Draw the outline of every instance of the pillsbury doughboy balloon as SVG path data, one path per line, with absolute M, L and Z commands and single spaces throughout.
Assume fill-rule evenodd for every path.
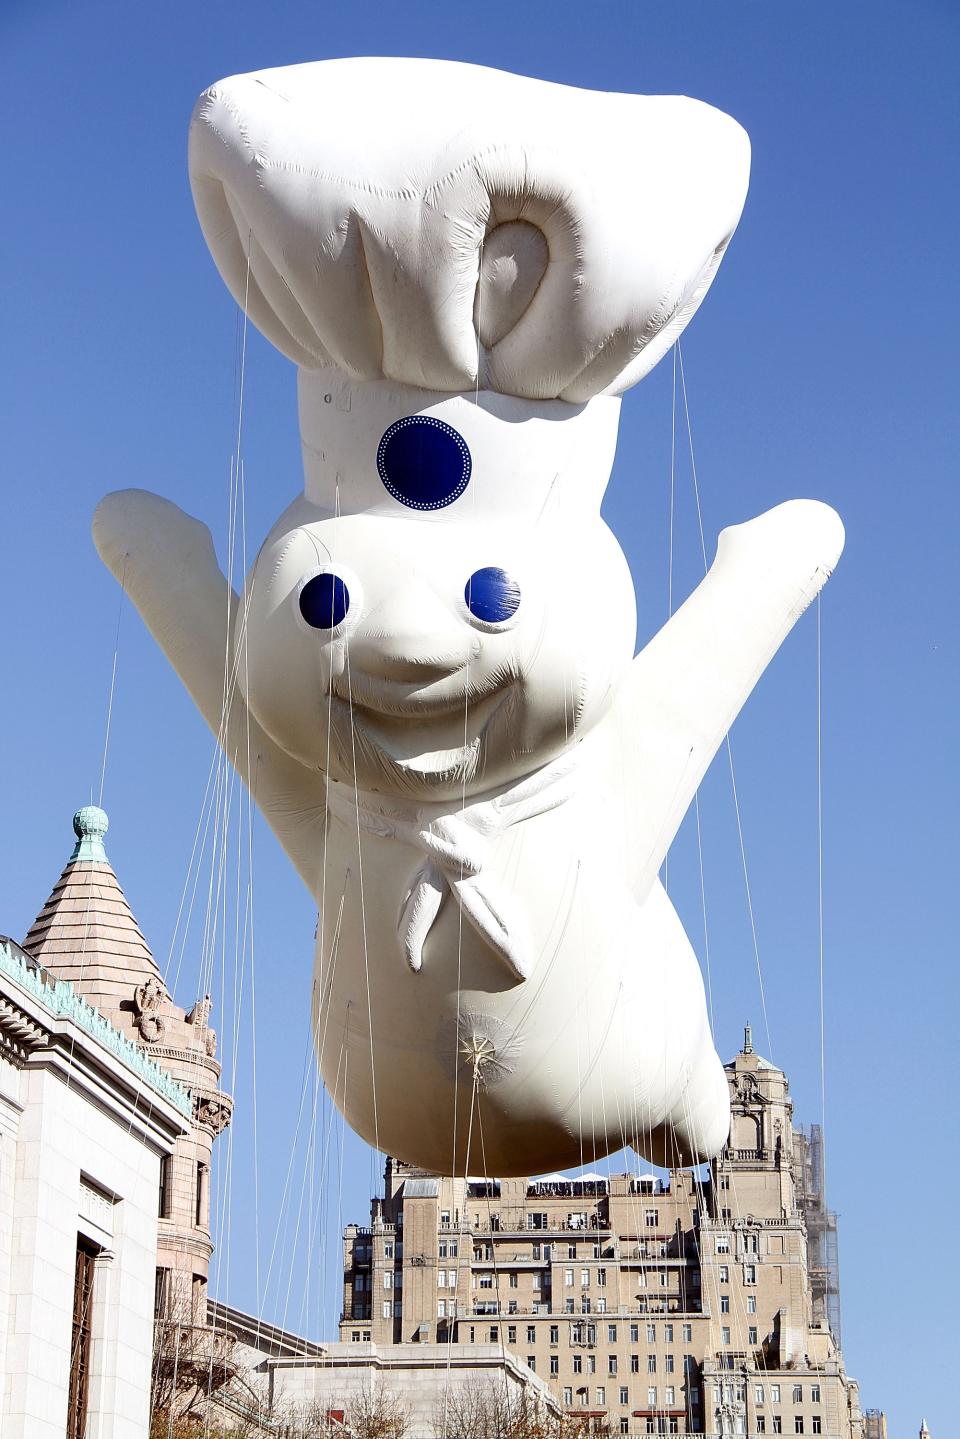
M 701 303 L 738 220 L 747 188 L 749 141 L 734 120 L 695 100 L 586 92 L 466 65 L 367 58 L 310 64 L 224 80 L 200 97 L 190 131 L 190 172 L 200 224 L 225 281 L 261 331 L 298 365 L 305 490 L 275 522 L 248 577 L 246 632 L 236 596 L 226 637 L 227 588 L 206 529 L 162 499 L 133 491 L 108 496 L 95 516 L 95 540 L 215 731 L 220 729 L 225 663 L 245 644 L 226 747 L 320 907 L 314 999 L 321 1071 L 349 1123 L 376 1147 L 434 1171 L 526 1174 L 567 1167 L 630 1142 L 654 1162 L 692 1162 L 714 1155 L 728 1135 L 728 1089 L 710 1035 L 699 967 L 657 872 L 710 759 L 764 667 L 831 572 L 843 545 L 842 525 L 826 505 L 795 500 L 723 533 L 710 575 L 636 658 L 633 585 L 623 556 L 599 511 L 615 452 L 620 396 L 658 361 Z

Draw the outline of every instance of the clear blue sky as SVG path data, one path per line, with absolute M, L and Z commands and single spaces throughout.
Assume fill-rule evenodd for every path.
M 192 210 L 185 168 L 185 128 L 197 92 L 223 74 L 320 57 L 372 53 L 457 57 L 596 88 L 692 94 L 731 112 L 752 134 L 755 168 L 740 230 L 684 345 L 708 535 L 794 495 L 829 499 L 847 523 L 848 550 L 823 599 L 828 1182 L 841 1225 L 845 1354 L 867 1404 L 886 1408 L 898 1439 L 927 1416 L 936 1439 L 955 1431 L 955 1387 L 945 1363 L 956 1320 L 949 1237 L 956 1186 L 957 445 L 958 11 L 953 3 L 599 3 L 348 5 L 3 1 L 4 142 L 2 466 L 6 530 L 3 565 L 5 810 L 1 928 L 21 937 L 69 853 L 71 810 L 97 791 L 119 595 L 89 543 L 89 516 L 103 491 L 133 483 L 169 496 L 210 523 L 222 547 L 234 422 L 235 310 L 207 255 Z M 738 1047 L 743 1020 L 790 1075 L 799 1119 L 819 1118 L 814 622 L 808 614 L 769 671 L 732 735 L 772 1038 L 763 1030 L 728 776 L 719 763 L 703 786 L 704 844 L 718 1047 L 726 1058 Z M 324 1157 L 326 1110 L 309 1165 L 301 1123 L 285 1216 L 280 1205 L 305 1074 L 313 911 L 269 834 L 258 826 L 255 861 L 261 1286 L 276 1225 L 287 1225 L 264 1305 L 269 1317 L 327 1332 L 337 1309 L 338 1221 L 364 1218 L 376 1161 L 357 1141 Z M 104 801 L 113 822 L 107 848 L 157 957 L 167 956 L 211 754 L 207 732 L 132 610 L 124 611 Z M 665 617 L 670 404 L 669 360 L 628 397 L 607 512 L 635 572 L 643 634 Z M 246 459 L 250 534 L 257 542 L 301 482 L 292 366 L 253 336 L 248 361 Z M 223 1242 L 220 1293 L 243 1307 L 256 1307 L 249 985 L 238 1045 L 223 1041 L 240 1108 L 233 1138 L 230 1235 Z M 671 887 L 696 943 L 701 933 L 695 837 L 687 825 L 671 856 Z M 688 476 L 680 472 L 677 589 L 695 583 L 698 559 Z M 195 923 L 186 950 L 178 998 L 193 1002 L 201 940 Z M 219 1025 L 232 1028 L 233 984 L 216 994 Z

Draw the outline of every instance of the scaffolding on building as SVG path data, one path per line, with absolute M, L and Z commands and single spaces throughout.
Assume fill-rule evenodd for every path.
M 842 1348 L 837 1223 L 836 1213 L 827 1208 L 825 1193 L 825 1165 L 822 1125 L 815 1123 L 799 1133 L 799 1169 L 797 1186 L 807 1230 L 808 1264 L 815 1309 L 829 1327 L 838 1349 Z

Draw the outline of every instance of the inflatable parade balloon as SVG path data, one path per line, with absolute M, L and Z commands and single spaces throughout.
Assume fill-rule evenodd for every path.
M 106 497 L 94 520 L 96 542 L 227 751 L 319 905 L 314 1000 L 319 1061 L 329 1091 L 351 1125 L 375 1147 L 433 1171 L 520 1175 L 573 1166 L 631 1143 L 654 1163 L 692 1163 L 715 1154 L 728 1136 L 728 1088 L 711 1039 L 699 966 L 657 872 L 713 754 L 767 663 L 835 566 L 844 538 L 838 516 L 819 502 L 793 501 L 723 533 L 709 576 L 635 658 L 635 600 L 627 563 L 599 511 L 616 444 L 620 397 L 671 347 L 709 288 L 739 217 L 748 184 L 749 140 L 733 119 L 693 99 L 593 93 L 456 63 L 361 58 L 301 65 L 227 79 L 200 97 L 190 129 L 190 174 L 201 227 L 224 280 L 257 327 L 298 366 L 305 487 L 266 536 L 225 636 L 228 590 L 206 528 L 160 498 L 131 490 Z M 239 692 L 222 731 L 225 665 L 235 667 Z

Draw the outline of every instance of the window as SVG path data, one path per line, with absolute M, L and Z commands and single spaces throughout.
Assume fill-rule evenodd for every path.
M 528 1344 L 535 1344 L 536 1340 L 536 1327 L 532 1325 L 528 1325 L 526 1329 L 526 1338 Z
M 557 1345 L 559 1342 L 559 1326 L 555 1325 L 551 1325 L 549 1329 L 549 1341 L 551 1345 Z
M 795 1435 L 804 1435 L 804 1419 L 802 1415 L 797 1415 L 795 1418 Z
M 567 1259 L 575 1260 L 577 1256 L 577 1248 L 575 1243 L 567 1245 Z
M 542 1254 L 541 1244 L 533 1244 L 532 1249 L 532 1258 L 536 1261 L 541 1260 Z
M 746 1307 L 748 1314 L 756 1314 L 757 1310 L 756 1305 L 756 1296 L 751 1294 L 747 1296 Z
M 729 1314 L 730 1310 L 730 1300 L 729 1295 L 724 1294 L 720 1296 L 720 1312 L 723 1314 Z
M 443 1269 L 439 1269 L 437 1275 L 437 1282 L 438 1288 L 442 1288 L 446 1286 L 446 1271 Z
M 631 1324 L 629 1330 L 630 1343 L 637 1343 L 639 1339 L 639 1326 L 636 1324 Z
M 385 1241 L 384 1246 L 384 1257 L 391 1260 L 394 1256 L 394 1246 L 392 1241 Z
M 758 1235 L 751 1233 L 747 1233 L 744 1237 L 744 1249 L 746 1253 L 758 1254 Z
M 593 1375 L 596 1371 L 596 1359 L 595 1355 L 591 1354 L 587 1356 L 587 1372 Z
M 731 1343 L 731 1331 L 729 1326 L 722 1326 L 722 1344 L 728 1347 Z
M 716 1238 L 716 1254 L 729 1254 L 730 1250 L 730 1244 L 729 1235 L 718 1234 Z
M 766 1431 L 766 1419 L 765 1415 L 761 1413 L 756 1416 L 755 1430 L 757 1434 L 764 1434 Z
M 457 1279 L 456 1270 L 450 1269 L 447 1275 L 447 1288 L 456 1288 Z
M 482 1288 L 491 1289 L 494 1287 L 493 1282 L 493 1275 L 490 1273 L 481 1273 L 479 1277 L 479 1287 Z
M 623 1407 L 629 1403 L 629 1391 L 627 1386 L 619 1386 L 619 1402 Z
M 566 1406 L 571 1406 L 573 1401 L 572 1387 L 563 1387 L 563 1404 Z
M 664 1407 L 669 1408 L 674 1406 L 676 1401 L 675 1390 L 675 1386 L 665 1386 L 664 1397 Z
M 516 1272 L 510 1272 L 508 1278 L 508 1283 L 510 1288 L 518 1288 L 518 1276 Z
M 601 1287 L 606 1286 L 607 1278 L 607 1272 L 605 1268 L 599 1268 L 597 1272 L 597 1280 L 596 1278 L 597 1285 Z
M 469 1342 L 475 1342 L 475 1327 L 471 1325 L 469 1328 Z
M 571 1297 L 565 1300 L 564 1308 L 564 1312 L 568 1314 L 575 1314 L 575 1300 Z
M 596 1311 L 598 1314 L 602 1314 L 606 1312 L 607 1302 L 605 1298 L 601 1296 L 596 1302 Z
M 605 1406 L 606 1402 L 606 1397 L 605 1386 L 598 1386 L 596 1391 L 597 1397 L 597 1404 L 600 1406 Z
M 389 1290 L 393 1288 L 393 1271 L 385 1271 L 382 1277 L 383 1287 L 385 1290 Z
M 567 1227 L 571 1229 L 585 1229 L 587 1226 L 587 1216 L 586 1212 L 577 1212 L 575 1213 L 568 1213 L 567 1218 Z
M 819 1383 L 813 1383 L 811 1387 L 811 1396 L 810 1394 L 811 1403 L 818 1404 L 821 1402 L 821 1387 Z
M 822 1427 L 821 1416 L 816 1415 L 812 1416 L 811 1425 L 811 1432 L 816 1435 L 822 1434 Z
M 657 1408 L 657 1390 L 655 1386 L 650 1386 L 647 1390 L 647 1408 Z
M 719 1282 L 723 1284 L 729 1283 L 729 1266 L 725 1264 L 719 1266 L 718 1277 Z
M 686 1322 L 682 1327 L 682 1338 L 683 1342 L 688 1343 L 692 1342 L 692 1325 Z
M 674 1327 L 672 1323 L 668 1323 L 664 1325 L 663 1339 L 667 1343 L 672 1343 L 674 1338 Z
M 170 1302 L 170 1269 L 165 1267 L 157 1267 L 155 1275 L 155 1285 L 154 1308 L 155 1317 L 165 1317 L 169 1314 Z
M 441 1227 L 448 1228 L 450 1224 L 450 1210 L 442 1210 L 440 1214 L 440 1221 Z
M 527 1355 L 527 1365 L 532 1371 L 536 1372 L 536 1359 L 535 1355 Z
M 656 1329 L 654 1324 L 647 1324 L 646 1329 L 646 1334 L 647 1344 L 656 1342 Z
M 752 1263 L 744 1265 L 744 1281 L 745 1285 L 756 1285 L 757 1281 L 757 1266 Z
M 78 1235 L 76 1250 L 67 1424 L 67 1439 L 83 1439 L 86 1429 L 93 1305 L 96 1250 Z
M 574 1282 L 574 1271 L 571 1267 L 564 1270 L 564 1282 L 567 1287 L 571 1287 Z
M 782 1434 L 782 1417 L 778 1414 L 774 1414 L 772 1417 L 772 1432 L 775 1434 Z
M 656 1373 L 657 1369 L 657 1362 L 655 1354 L 648 1354 L 647 1359 L 647 1373 Z
M 673 1354 L 667 1354 L 665 1357 L 665 1372 L 670 1373 L 674 1373 L 674 1358 Z
M 517 1340 L 517 1325 L 509 1325 L 507 1329 L 507 1340 L 508 1344 L 515 1344 Z
M 573 1357 L 573 1372 L 579 1375 L 582 1371 L 582 1356 L 576 1353 Z
M 351 1336 L 351 1342 L 360 1342 L 360 1331 L 352 1331 Z
M 793 1384 L 792 1401 L 795 1404 L 799 1404 L 803 1402 L 803 1397 L 802 1384 Z
M 559 1374 L 559 1357 L 556 1355 L 550 1355 L 550 1376 L 556 1376 Z
M 730 1176 L 726 1174 L 720 1175 L 720 1189 L 725 1191 L 730 1189 Z
M 640 1371 L 639 1355 L 635 1353 L 630 1355 L 630 1373 L 639 1373 Z
M 528 1212 L 526 1217 L 527 1221 L 526 1226 L 528 1230 L 544 1230 L 548 1228 L 548 1217 L 546 1213 L 540 1212 Z
M 170 1155 L 163 1155 L 160 1160 L 159 1173 L 158 1218 L 168 1218 L 170 1210 L 170 1195 L 169 1191 L 170 1169 Z
M 614 1324 L 608 1324 L 607 1329 L 607 1338 L 609 1343 L 617 1343 L 617 1326 Z
M 382 1316 L 384 1319 L 388 1319 L 392 1318 L 392 1305 L 390 1301 L 384 1301 L 382 1305 Z
M 645 1423 L 645 1431 L 647 1435 L 652 1435 L 656 1432 L 655 1427 L 655 1421 L 653 1417 L 647 1416 Z
M 629 1418 L 625 1416 L 621 1416 L 619 1423 L 619 1428 L 621 1435 L 629 1435 Z
M 581 1313 L 587 1315 L 591 1313 L 591 1301 L 588 1296 L 581 1299 Z
M 445 1299 L 438 1299 L 437 1304 L 437 1318 L 446 1318 L 446 1304 Z
M 616 1376 L 618 1371 L 618 1362 L 616 1354 L 610 1354 L 608 1357 L 608 1375 L 612 1376 Z
M 496 1324 L 489 1327 L 489 1337 L 490 1343 L 494 1344 L 498 1343 L 499 1337 L 499 1328 Z
M 590 1273 L 588 1269 L 582 1269 L 580 1275 L 580 1281 L 581 1287 L 589 1287 L 590 1281 Z
M 754 1325 L 748 1326 L 748 1344 L 755 1346 L 758 1344 L 758 1328 Z
M 660 1288 L 668 1287 L 668 1275 L 666 1270 L 660 1270 Z
M 645 1209 L 644 1220 L 645 1227 L 651 1228 L 655 1229 L 658 1225 L 659 1220 L 658 1209 Z
M 778 1405 L 781 1401 L 781 1388 L 779 1384 L 771 1384 L 771 1402 Z
M 448 1253 L 450 1258 L 454 1258 L 458 1257 L 458 1240 L 450 1240 Z
M 438 1258 L 447 1258 L 447 1242 L 444 1238 L 438 1241 Z
M 402 1315 L 402 1304 L 400 1300 L 395 1300 L 393 1304 L 393 1319 L 399 1319 Z
M 199 1160 L 196 1165 L 195 1178 L 195 1204 L 194 1221 L 195 1227 L 203 1227 L 205 1223 L 206 1197 L 206 1187 L 207 1165 Z

